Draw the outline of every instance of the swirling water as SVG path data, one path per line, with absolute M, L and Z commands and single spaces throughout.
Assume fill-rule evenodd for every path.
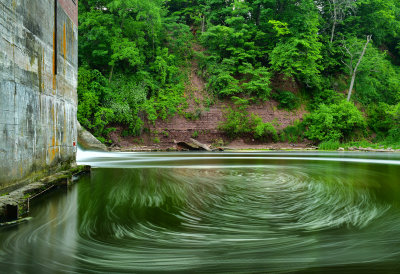
M 81 178 L 78 184 L 68 189 L 58 191 L 36 202 L 31 209 L 32 221 L 16 226 L 0 229 L 0 273 L 67 273 L 198 272 L 222 273 L 275 272 L 329 273 L 346 272 L 358 273 L 381 272 L 400 272 L 400 154 L 346 153 L 282 153 L 260 152 L 236 153 L 108 153 L 79 151 L 78 162 L 93 166 L 91 175 Z

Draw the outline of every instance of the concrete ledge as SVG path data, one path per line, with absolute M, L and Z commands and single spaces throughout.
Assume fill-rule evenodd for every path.
M 29 213 L 30 201 L 46 193 L 55 187 L 60 186 L 68 186 L 74 183 L 78 177 L 82 174 L 90 171 L 90 167 L 86 166 L 78 166 L 69 170 L 63 171 L 44 178 L 35 182 L 22 187 L 9 193 L 2 194 L 0 197 L 0 224 L 12 222 L 18 220 L 23 217 L 28 213 Z

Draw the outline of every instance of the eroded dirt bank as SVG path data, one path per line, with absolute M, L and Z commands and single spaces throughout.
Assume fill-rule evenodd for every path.
M 223 121 L 223 110 L 227 107 L 222 101 L 206 110 L 202 110 L 197 120 L 191 120 L 179 115 L 174 116 L 167 120 L 157 120 L 155 124 L 147 123 L 148 130 L 138 137 L 122 137 L 122 128 L 119 128 L 109 136 L 113 143 L 112 147 L 124 150 L 144 148 L 153 149 L 163 149 L 174 148 L 177 142 L 184 141 L 188 141 L 193 138 L 203 143 L 216 146 L 226 146 L 238 149 L 248 149 L 253 148 L 257 149 L 268 148 L 274 149 L 296 147 L 305 148 L 311 146 L 310 142 L 306 142 L 294 145 L 287 143 L 264 143 L 250 138 L 239 138 L 232 141 L 218 129 L 219 124 Z M 297 120 L 302 120 L 305 112 L 302 108 L 294 112 L 289 112 L 277 109 L 277 102 L 270 101 L 262 104 L 249 107 L 249 113 L 254 113 L 261 117 L 264 122 L 269 122 L 274 123 L 277 129 L 282 129 L 290 125 Z

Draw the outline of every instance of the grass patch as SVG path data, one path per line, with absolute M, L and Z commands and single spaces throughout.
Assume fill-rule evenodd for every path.
M 353 141 L 345 143 L 341 143 L 337 141 L 329 141 L 323 142 L 318 145 L 318 149 L 321 150 L 337 150 L 341 147 L 347 150 L 352 147 L 361 148 L 382 149 L 400 149 L 400 143 L 393 143 L 383 142 L 373 143 L 367 140 L 363 140 L 359 141 Z
M 199 136 L 199 132 L 197 130 L 193 132 L 192 137 L 193 138 L 197 138 Z
M 338 141 L 327 141 L 320 143 L 318 147 L 319 150 L 338 150 L 340 146 L 340 142 Z
M 371 149 L 400 149 L 400 143 L 396 143 L 382 142 L 372 143 L 372 142 L 365 140 L 361 140 L 363 141 L 355 141 L 342 144 L 341 146 L 345 148 L 346 149 L 350 147 L 373 148 Z

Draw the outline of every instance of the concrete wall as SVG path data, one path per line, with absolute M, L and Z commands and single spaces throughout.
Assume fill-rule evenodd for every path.
M 63 164 L 69 164 L 75 161 L 74 143 L 77 139 L 76 127 L 77 93 L 77 68 L 78 56 L 77 41 L 78 37 L 76 19 L 71 12 L 76 5 L 71 0 L 0 0 L 0 190 L 25 180 L 36 174 L 47 173 L 55 170 Z M 64 3 L 57 3 L 57 30 L 55 26 L 55 1 L 59 1 Z M 68 14 L 62 8 L 70 4 Z

